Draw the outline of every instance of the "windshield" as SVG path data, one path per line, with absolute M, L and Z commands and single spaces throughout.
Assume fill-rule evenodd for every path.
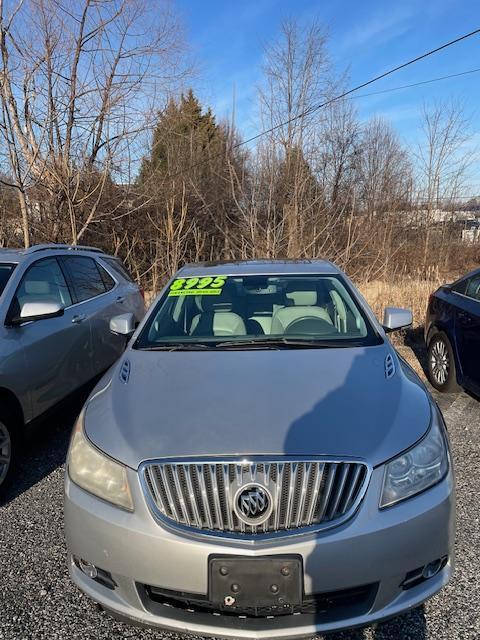
M 364 346 L 381 342 L 380 338 L 340 277 L 329 275 L 295 276 L 225 276 L 178 278 L 173 280 L 164 296 L 160 299 L 133 347 L 147 349 L 171 345 L 177 348 L 199 345 L 212 347 L 268 344 L 297 345 L 317 343 L 323 346 Z
M 14 269 L 15 265 L 11 264 L 0 264 L 0 295 L 2 294 L 5 287 L 10 277 L 10 276 Z

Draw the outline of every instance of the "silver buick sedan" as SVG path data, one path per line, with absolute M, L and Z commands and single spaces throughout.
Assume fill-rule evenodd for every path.
M 182 268 L 165 288 L 135 332 L 133 317 L 126 313 L 111 320 L 111 331 L 132 337 L 124 355 L 95 388 L 76 423 L 69 452 L 65 485 L 65 514 L 70 574 L 77 585 L 104 609 L 127 621 L 198 634 L 238 638 L 291 638 L 373 623 L 415 607 L 439 591 L 448 582 L 453 569 L 454 479 L 445 425 L 437 406 L 415 373 L 392 347 L 385 333 L 411 324 L 411 312 L 387 307 L 382 327 L 347 277 L 331 263 L 320 261 L 261 261 L 192 265 Z

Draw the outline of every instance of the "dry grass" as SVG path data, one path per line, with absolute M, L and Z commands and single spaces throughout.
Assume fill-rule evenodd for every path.
M 404 277 L 391 281 L 382 281 L 378 280 L 362 284 L 359 284 L 359 288 L 376 315 L 380 322 L 382 321 L 384 308 L 388 306 L 402 307 L 411 309 L 413 313 L 413 328 L 423 326 L 429 295 L 434 291 L 446 280 L 439 278 L 429 278 L 424 280 L 413 278 Z
M 426 278 L 404 276 L 390 281 L 377 280 L 357 285 L 381 323 L 384 309 L 388 306 L 404 307 L 412 310 L 413 316 L 413 331 L 399 332 L 388 334 L 395 347 L 414 369 L 421 378 L 425 377 L 424 369 L 425 365 L 425 346 L 423 340 L 423 328 L 429 296 L 442 284 L 456 279 L 441 277 L 433 272 Z
M 157 296 L 157 292 L 156 292 L 152 290 L 145 290 L 144 293 L 145 306 L 148 309 Z

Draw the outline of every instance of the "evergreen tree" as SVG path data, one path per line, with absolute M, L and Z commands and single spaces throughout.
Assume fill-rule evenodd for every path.
M 161 211 L 166 202 L 175 202 L 175 207 L 187 206 L 189 219 L 203 236 L 204 256 L 207 260 L 212 255 L 228 257 L 228 221 L 234 213 L 231 172 L 240 168 L 244 160 L 240 154 L 235 154 L 232 149 L 232 132 L 223 124 L 218 124 L 210 108 L 204 110 L 197 97 L 191 89 L 178 100 L 171 99 L 158 117 L 149 154 L 143 160 L 138 181 L 141 192 L 149 203 L 153 202 L 157 213 Z

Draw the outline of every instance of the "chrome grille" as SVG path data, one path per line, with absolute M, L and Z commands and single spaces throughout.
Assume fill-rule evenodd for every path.
M 339 524 L 352 515 L 364 494 L 369 480 L 369 469 L 366 464 L 354 461 L 296 460 L 262 460 L 249 461 L 218 461 L 196 462 L 175 460 L 150 462 L 143 465 L 141 471 L 144 489 L 149 505 L 155 516 L 179 525 L 210 532 L 252 535 L 287 532 L 310 527 L 321 528 Z M 252 483 L 265 487 L 273 500 L 273 510 L 266 521 L 258 525 L 248 524 L 239 518 L 234 508 L 234 497 L 241 488 Z

